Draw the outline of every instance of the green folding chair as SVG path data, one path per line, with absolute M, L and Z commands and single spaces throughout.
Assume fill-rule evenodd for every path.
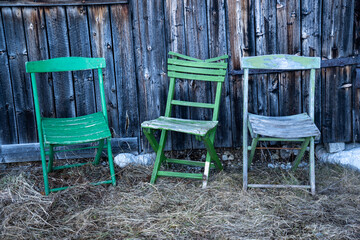
M 170 79 L 169 89 L 166 106 L 165 115 L 150 121 L 146 121 L 141 124 L 145 135 L 153 149 L 157 154 L 150 183 L 154 184 L 158 177 L 174 177 L 198 179 L 203 180 L 203 187 L 206 187 L 209 174 L 210 168 L 216 168 L 221 171 L 223 168 L 214 148 L 214 143 L 216 128 L 218 124 L 218 117 L 221 93 L 222 89 L 222 82 L 224 82 L 227 70 L 227 63 L 223 61 L 229 57 L 226 55 L 215 58 L 204 60 L 197 59 L 173 52 L 169 52 L 168 65 L 168 76 Z M 164 154 L 164 147 L 168 131 L 179 132 L 196 136 L 196 140 L 203 141 L 207 150 L 207 153 L 205 162 L 176 159 L 167 158 Z M 215 101 L 214 103 L 204 103 L 174 100 L 175 82 L 176 79 L 207 81 L 217 83 Z M 212 121 L 171 118 L 171 111 L 173 105 L 213 109 Z M 189 173 L 169 171 L 162 171 L 159 167 L 164 163 L 172 163 L 204 167 L 204 173 Z M 154 130 L 161 130 L 161 134 L 159 142 L 154 137 Z
M 63 190 L 70 186 L 54 188 L 49 188 L 48 173 L 52 171 L 81 166 L 89 163 L 87 162 L 83 163 L 71 164 L 60 166 L 53 166 L 54 152 L 69 151 L 63 149 L 57 150 L 57 147 L 78 144 L 98 142 L 97 146 L 84 147 L 80 148 L 70 149 L 70 151 L 85 149 L 97 148 L 97 152 L 93 164 L 98 165 L 103 148 L 107 148 L 111 179 L 105 181 L 90 183 L 94 185 L 109 183 L 116 185 L 114 167 L 112 158 L 111 141 L 111 133 L 108 126 L 108 121 L 106 107 L 102 70 L 106 65 L 104 58 L 63 57 L 65 58 L 56 58 L 48 60 L 28 62 L 26 64 L 26 72 L 31 74 L 32 85 L 37 124 L 39 140 L 45 191 L 46 196 L 51 192 Z M 41 116 L 36 80 L 36 73 L 56 72 L 73 71 L 88 70 L 91 69 L 98 70 L 100 92 L 102 111 L 93 114 L 71 118 L 45 118 Z M 46 161 L 46 156 L 50 157 L 47 165 Z
M 264 188 L 268 187 L 283 188 L 287 187 L 300 188 L 306 188 L 311 189 L 311 193 L 315 195 L 315 172 L 314 149 L 314 138 L 320 137 L 320 132 L 314 123 L 314 115 L 315 69 L 320 69 L 320 58 L 316 57 L 305 57 L 289 55 L 263 55 L 265 56 L 247 57 L 242 58 L 242 68 L 244 69 L 243 106 L 243 188 L 245 191 L 249 187 L 259 187 Z M 271 116 L 264 116 L 248 113 L 248 81 L 249 69 L 292 70 L 310 70 L 309 99 L 309 114 L 305 113 L 295 115 L 275 117 Z M 298 155 L 293 163 L 292 170 L 296 170 L 310 142 L 310 185 L 284 185 L 262 184 L 248 184 L 248 168 L 252 161 L 258 141 L 287 141 L 302 142 L 301 149 Z M 252 139 L 251 146 L 248 146 L 248 128 Z M 248 150 L 251 150 L 250 156 L 248 159 Z

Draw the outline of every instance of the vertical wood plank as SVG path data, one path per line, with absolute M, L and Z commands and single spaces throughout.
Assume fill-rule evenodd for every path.
M 227 6 L 226 4 L 228 14 L 227 21 L 227 35 L 229 50 L 229 70 L 240 69 L 241 67 L 240 61 L 242 54 L 242 50 L 241 46 L 243 43 L 242 38 L 242 34 L 240 24 L 240 19 L 241 9 L 239 1 L 227 1 Z M 229 76 L 231 105 L 232 113 L 232 130 L 233 146 L 240 146 L 241 142 L 242 130 L 242 109 L 243 97 L 242 99 L 243 83 L 242 76 L 237 75 L 235 76 Z
M 45 23 L 44 10 L 41 8 L 23 8 L 23 13 L 25 33 L 27 43 L 28 55 L 29 61 L 45 60 L 49 58 L 49 53 L 48 49 Z M 43 73 L 37 75 L 37 86 L 39 98 L 41 113 L 43 117 L 55 117 L 54 95 L 53 90 L 53 85 L 51 73 Z
M 317 57 L 321 57 L 321 0 L 303 0 L 301 7 L 301 27 L 302 55 L 305 56 Z M 321 129 L 321 70 L 317 70 L 315 76 L 315 122 L 319 129 Z M 308 107 L 309 87 L 310 75 L 309 71 L 304 71 L 302 74 L 302 112 L 308 112 L 309 106 Z
M 164 23 L 164 15 L 163 2 L 159 0 L 153 1 L 148 0 L 146 1 L 134 0 L 130 2 L 133 10 L 133 26 L 136 70 L 139 93 L 138 97 L 139 101 L 139 106 L 140 122 L 156 118 L 163 114 L 164 114 L 168 89 L 168 80 L 165 73 L 166 71 L 166 51 Z M 143 136 L 141 144 L 143 148 L 149 145 Z
M 50 58 L 65 57 L 70 56 L 70 51 L 68 35 L 67 30 L 66 15 L 64 7 L 52 7 L 48 8 L 45 8 L 45 16 L 48 38 L 48 43 L 50 55 Z M 56 117 L 76 117 L 74 89 L 73 83 L 72 74 L 67 72 L 58 72 L 52 74 L 53 78 Z
M 223 55 L 227 53 L 226 21 L 225 1 L 211 0 L 207 0 L 207 6 L 209 46 L 209 56 L 214 57 Z M 231 113 L 230 90 L 229 77 L 226 77 L 225 81 L 223 84 L 223 89 L 221 98 L 219 115 L 218 119 L 219 123 L 216 135 L 215 146 L 220 147 L 228 147 L 232 146 L 232 138 L 231 134 L 229 134 L 232 130 Z M 216 96 L 216 84 L 212 84 L 212 96 Z
M 276 2 L 273 0 L 255 0 L 255 25 L 256 47 L 256 55 L 273 54 L 276 48 Z M 257 81 L 257 90 L 258 114 L 263 115 L 277 115 L 278 105 L 278 87 L 276 74 L 272 77 L 268 75 L 264 74 L 262 75 L 257 75 L 254 81 Z M 275 86 L 273 84 L 272 79 L 274 79 Z
M 165 0 L 165 26 L 167 43 L 167 47 L 168 51 L 177 52 L 186 55 L 185 27 L 184 12 L 184 0 L 177 1 L 169 0 Z M 190 135 L 186 134 L 171 132 L 172 148 L 173 150 L 192 149 L 192 140 Z M 189 101 L 189 81 L 181 79 L 177 79 L 175 85 L 175 98 L 185 101 Z M 173 116 L 178 118 L 189 119 L 190 117 L 190 107 L 173 106 Z
M 139 119 L 137 91 L 137 86 L 135 72 L 135 66 L 134 51 L 132 30 L 131 19 L 130 20 L 131 14 L 128 5 L 114 5 L 110 7 L 111 11 L 111 18 L 113 39 L 114 57 L 117 91 L 117 104 L 119 113 L 118 117 L 119 123 L 119 133 L 121 137 L 139 137 Z
M 356 68 L 355 75 L 357 75 L 352 78 L 353 80 L 353 100 L 354 98 L 353 105 L 353 141 L 360 141 L 360 66 L 359 64 Z M 354 18 L 354 54 L 359 56 L 360 52 L 360 1 L 355 1 Z
M 116 86 L 115 73 L 114 56 L 113 52 L 112 33 L 110 21 L 110 12 L 108 6 L 92 6 L 88 8 L 88 15 L 90 31 L 91 52 L 93 57 L 103 57 L 106 61 L 106 67 L 103 71 L 104 79 L 105 96 L 107 105 L 108 117 L 109 125 L 114 137 L 119 137 L 120 135 L 118 111 Z M 98 111 L 101 110 L 101 102 L 97 71 L 94 71 L 94 77 L 96 101 L 96 106 Z
M 293 0 L 288 1 L 278 1 L 277 6 L 277 20 L 278 24 L 277 29 L 277 47 L 278 53 L 291 54 L 301 54 L 300 27 L 301 29 L 300 20 L 300 8 L 299 1 Z M 279 114 L 283 116 L 288 115 L 296 114 L 301 112 L 301 73 L 297 71 L 297 72 L 286 73 L 280 74 L 279 103 Z
M 87 11 L 86 7 L 80 6 L 66 6 L 67 20 L 67 26 L 69 35 L 70 49 L 70 55 L 73 56 L 87 57 L 91 57 L 90 41 L 89 34 L 88 20 L 87 15 Z M 71 74 L 73 74 L 75 97 L 76 112 L 77 116 L 80 116 L 88 114 L 94 113 L 96 108 L 95 104 L 94 81 L 95 81 L 93 75 L 93 71 L 88 70 L 86 71 L 75 71 Z
M 37 138 L 33 100 L 30 78 L 25 72 L 25 62 L 28 60 L 23 21 L 21 8 L 2 8 L 2 12 L 4 24 L 5 35 L 9 60 L 10 73 L 13 89 L 16 112 L 18 136 L 19 138 L 19 143 L 26 143 L 35 142 Z
M 345 142 L 351 140 L 352 133 L 351 129 L 352 119 L 352 94 L 350 89 L 342 86 L 351 82 L 351 67 L 347 67 L 341 68 L 337 67 L 323 70 L 322 73 L 323 80 L 322 87 L 322 104 L 323 109 L 322 120 L 322 133 L 324 142 Z M 323 5 L 328 7 L 323 7 L 322 34 L 322 54 L 323 58 L 332 59 L 352 55 L 353 40 L 354 6 L 354 1 L 343 1 L 339 0 L 329 1 L 324 0 Z
M 4 32 L 4 27 L 2 19 L 2 13 L 0 10 L 0 89 L 2 89 L 2 94 L 0 94 L 0 123 L 1 121 L 0 130 L 0 144 L 14 144 L 18 143 L 18 137 L 15 113 L 15 108 L 13 98 L 12 84 L 11 82 L 8 58 Z
M 255 45 L 254 26 L 255 22 L 254 15 L 254 8 L 253 1 L 229 1 L 227 2 L 229 30 L 228 35 L 230 49 L 231 61 L 228 70 L 241 69 L 240 59 L 244 56 L 255 55 Z M 242 108 L 243 100 L 242 96 L 243 80 L 243 76 L 234 76 L 230 81 L 230 87 L 232 90 L 231 100 L 233 116 L 232 129 L 234 146 L 239 146 L 242 141 L 241 139 L 242 135 L 241 133 L 242 125 Z M 257 104 L 256 94 L 253 94 L 255 87 L 251 76 L 249 79 L 249 111 L 252 111 Z
M 255 0 L 249 0 L 247 1 L 242 1 L 243 9 L 245 10 L 242 14 L 242 21 L 244 22 L 243 29 L 245 45 L 244 52 L 244 56 L 253 56 L 256 54 L 255 31 Z M 258 98 L 257 91 L 259 82 L 257 80 L 255 75 L 249 75 L 249 112 L 253 113 L 258 114 Z
M 210 58 L 209 57 L 207 27 L 206 0 L 184 0 L 185 18 L 185 28 L 187 55 L 197 58 L 202 59 Z M 211 82 L 206 82 L 196 81 L 190 80 L 189 93 L 189 100 L 193 102 L 212 102 L 211 93 Z M 210 120 L 212 115 L 211 109 L 191 108 L 190 110 L 191 118 L 198 120 Z M 202 143 L 192 138 L 193 148 L 199 148 L 204 147 Z

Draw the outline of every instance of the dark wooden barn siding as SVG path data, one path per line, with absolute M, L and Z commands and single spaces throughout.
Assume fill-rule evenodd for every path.
M 241 67 L 241 58 L 247 56 L 282 53 L 310 56 L 319 56 L 323 59 L 333 59 L 359 54 L 360 38 L 359 1 L 329 0 L 276 0 L 247 0 L 243 1 L 217 0 L 132 0 L 124 4 L 92 5 L 82 6 L 78 0 L 76 5 L 46 6 L 0 6 L 0 84 L 2 91 L 0 95 L 0 144 L 28 143 L 37 141 L 33 102 L 29 75 L 25 73 L 24 62 L 29 61 L 68 56 L 105 57 L 107 65 L 104 72 L 108 114 L 113 136 L 117 138 L 139 137 L 140 149 L 149 147 L 141 132 L 140 123 L 164 114 L 168 85 L 166 70 L 167 51 L 173 51 L 199 58 L 207 58 L 229 53 L 229 73 L 223 88 L 216 145 L 223 147 L 239 146 L 241 142 L 242 112 L 242 75 L 236 73 Z M 316 122 L 322 133 L 322 142 L 360 140 L 359 128 L 360 80 L 354 74 L 360 71 L 356 66 L 343 67 L 327 68 L 317 71 L 316 94 Z M 90 113 L 100 108 L 99 89 L 96 72 L 42 74 L 38 79 L 38 86 L 41 91 L 40 102 L 44 116 L 70 117 Z M 307 110 L 308 74 L 304 73 L 275 73 L 250 76 L 249 111 L 266 115 L 293 114 Z M 193 101 L 213 101 L 215 85 L 192 81 L 177 81 L 176 86 L 176 98 Z M 185 135 L 171 134 L 167 149 L 197 148 L 202 146 L 194 139 Z M 173 116 L 206 119 L 209 110 L 191 109 L 184 107 L 174 107 Z
M 29 74 L 25 74 L 25 62 L 67 56 L 102 57 L 106 58 L 107 66 L 104 72 L 104 79 L 110 123 L 114 138 L 138 137 L 140 133 L 138 108 L 132 26 L 130 9 L 128 4 L 111 4 L 113 5 L 90 6 L 15 7 L 2 7 L 0 22 L 0 53 L 1 86 L 2 90 L 0 104 L 1 131 L 0 144 L 30 143 L 37 141 L 34 111 Z M 101 107 L 97 73 L 92 71 L 83 71 L 85 72 L 41 74 L 37 80 L 38 88 L 41 89 L 40 101 L 43 116 L 71 117 L 92 113 Z

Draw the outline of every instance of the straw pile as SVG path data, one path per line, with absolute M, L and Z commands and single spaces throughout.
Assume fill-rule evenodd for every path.
M 307 191 L 301 190 L 258 189 L 242 192 L 241 165 L 237 164 L 238 158 L 221 173 L 213 173 L 207 189 L 201 189 L 201 182 L 186 179 L 160 178 L 155 186 L 148 183 L 152 168 L 130 166 L 124 169 L 116 168 L 118 184 L 115 188 L 109 185 L 93 186 L 83 184 L 45 197 L 40 193 L 43 189 L 41 169 L 38 165 L 24 171 L 14 171 L 4 174 L 0 179 L 0 239 L 7 239 L 146 239 L 242 239 L 360 239 L 360 173 L 337 165 L 317 163 L 317 195 L 313 197 Z M 106 179 L 108 175 L 108 166 L 93 167 L 87 166 L 72 170 L 69 174 L 61 173 L 51 174 L 50 182 L 58 186 L 69 183 L 92 181 L 99 177 Z M 303 183 L 308 175 L 307 169 L 299 169 L 294 175 L 282 170 L 271 170 L 259 162 L 251 172 L 251 182 L 282 182 L 287 181 Z M 63 177 L 63 181 L 58 181 L 59 177 Z

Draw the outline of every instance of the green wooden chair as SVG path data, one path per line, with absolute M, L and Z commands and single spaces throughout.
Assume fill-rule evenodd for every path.
M 197 59 L 173 52 L 169 52 L 168 65 L 168 76 L 170 79 L 169 89 L 166 106 L 165 115 L 153 120 L 143 122 L 141 126 L 151 146 L 157 154 L 150 183 L 154 184 L 158 177 L 176 177 L 198 179 L 203 180 L 203 187 L 206 187 L 210 168 L 216 168 L 221 171 L 223 168 L 214 148 L 214 140 L 216 131 L 222 87 L 222 83 L 225 79 L 227 68 L 227 63 L 223 61 L 229 57 L 226 55 L 215 58 L 204 60 Z M 204 162 L 166 158 L 163 152 L 168 131 L 174 131 L 194 135 L 198 141 L 203 141 L 207 150 L 206 161 Z M 204 103 L 174 100 L 175 83 L 175 79 L 181 79 L 205 81 L 209 81 L 217 83 L 216 94 L 214 103 Z M 171 111 L 173 105 L 213 109 L 212 121 L 182 119 L 171 117 Z M 198 173 L 188 173 L 168 171 L 160 171 L 160 167 L 162 163 L 173 163 L 204 167 L 204 174 Z M 155 130 L 161 130 L 161 134 L 159 142 L 156 141 L 153 132 Z
M 37 126 L 39 139 L 45 190 L 46 196 L 50 193 L 65 189 L 70 186 L 54 188 L 49 188 L 48 173 L 54 170 L 57 170 L 81 166 L 88 163 L 80 163 L 53 167 L 54 153 L 62 151 L 68 151 L 70 150 L 56 150 L 56 147 L 69 145 L 98 142 L 98 146 L 93 146 L 82 148 L 69 149 L 73 150 L 96 148 L 97 152 L 93 164 L 98 165 L 103 148 L 107 147 L 110 170 L 111 180 L 93 183 L 93 185 L 108 183 L 116 184 L 114 168 L 112 157 L 111 142 L 111 133 L 108 126 L 108 122 L 103 81 L 102 68 L 106 67 L 105 59 L 101 58 L 66 57 L 62 58 L 56 58 L 48 60 L 28 62 L 26 64 L 26 71 L 31 74 L 32 85 L 36 115 Z M 41 116 L 36 79 L 36 73 L 55 72 L 87 70 L 90 69 L 97 69 L 98 71 L 102 111 L 93 114 L 71 118 L 45 118 Z M 47 165 L 46 161 L 46 156 L 50 157 Z
M 266 56 L 246 57 L 242 58 L 242 68 L 244 69 L 243 106 L 243 188 L 245 191 L 249 187 L 273 187 L 282 188 L 286 187 L 303 188 L 307 188 L 311 189 L 311 193 L 315 195 L 315 174 L 314 151 L 314 138 L 320 137 L 320 132 L 314 123 L 314 103 L 315 81 L 315 69 L 320 69 L 320 58 L 316 57 L 305 57 L 289 55 L 264 55 Z M 248 113 L 248 81 L 249 69 L 294 70 L 310 70 L 309 101 L 309 107 L 308 114 L 305 113 L 289 116 L 274 117 L 270 116 L 262 116 Z M 248 167 L 252 161 L 258 141 L 295 141 L 302 142 L 301 149 L 292 166 L 292 170 L 296 170 L 310 142 L 310 185 L 282 185 L 260 184 L 248 184 Z M 251 146 L 248 146 L 248 128 L 252 139 Z M 250 156 L 248 159 L 248 150 L 251 150 Z

